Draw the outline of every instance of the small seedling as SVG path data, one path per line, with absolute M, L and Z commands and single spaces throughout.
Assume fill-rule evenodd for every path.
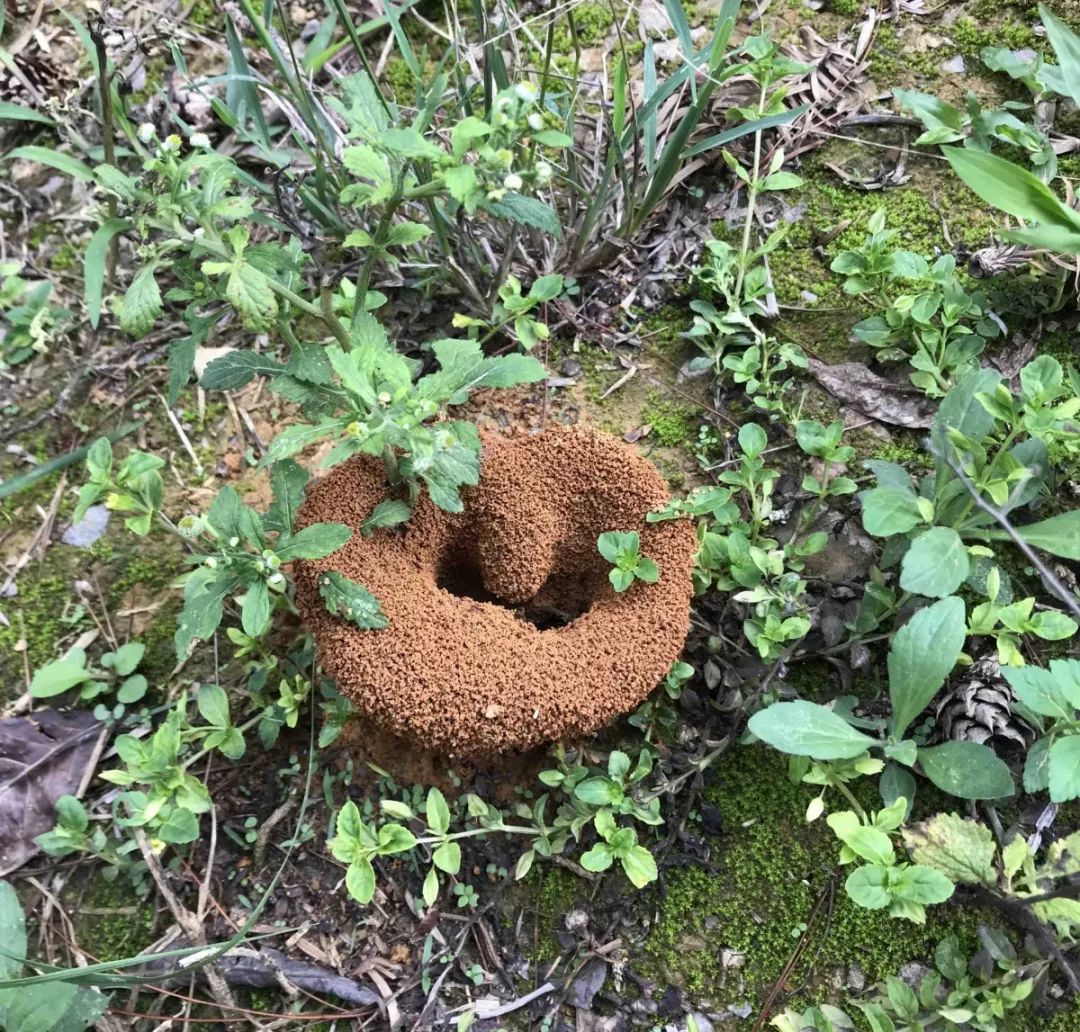
M 610 531 L 600 535 L 597 542 L 599 553 L 614 566 L 609 575 L 609 579 L 616 591 L 621 592 L 629 588 L 635 579 L 648 583 L 654 583 L 659 579 L 660 571 L 655 560 L 641 555 L 639 534 L 635 531 L 625 532 Z

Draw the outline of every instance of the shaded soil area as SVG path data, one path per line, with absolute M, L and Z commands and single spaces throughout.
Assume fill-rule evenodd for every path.
M 540 434 L 515 438 L 485 437 L 481 486 L 467 491 L 463 514 L 447 514 L 423 497 L 404 533 L 379 531 L 369 540 L 357 532 L 345 547 L 325 560 L 297 563 L 297 606 L 317 640 L 322 664 L 366 719 L 420 748 L 467 760 L 533 747 L 547 741 L 590 734 L 643 700 L 679 655 L 688 629 L 694 537 L 690 523 L 645 524 L 645 514 L 668 500 L 667 487 L 658 472 L 623 443 L 596 432 L 555 426 Z M 313 487 L 298 522 L 341 521 L 357 529 L 385 494 L 382 465 L 365 457 L 339 467 Z M 365 585 L 380 600 L 390 625 L 382 631 L 363 631 L 327 613 L 318 593 L 318 577 L 331 569 Z M 657 584 L 636 583 L 617 594 L 608 581 L 609 566 L 597 552 L 597 536 L 609 530 L 640 531 L 643 554 L 656 560 L 662 573 Z

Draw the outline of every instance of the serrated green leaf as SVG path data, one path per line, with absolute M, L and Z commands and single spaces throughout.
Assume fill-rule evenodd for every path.
M 272 326 L 278 311 L 277 301 L 268 276 L 254 265 L 246 261 L 241 261 L 232 266 L 225 289 L 225 296 L 237 311 L 245 328 L 255 331 L 266 330 Z
M 232 350 L 208 363 L 199 382 L 204 389 L 215 390 L 235 390 L 245 385 L 258 375 L 276 375 L 285 371 L 285 366 L 266 355 L 252 351 Z
M 902 829 L 904 841 L 914 860 L 919 864 L 931 867 L 943 873 L 953 882 L 991 887 L 996 886 L 997 876 L 994 864 L 997 849 L 993 834 L 984 824 L 949 813 L 940 813 L 921 823 Z
M 319 576 L 319 592 L 328 612 L 348 620 L 363 630 L 380 629 L 388 626 L 388 620 L 382 610 L 379 602 L 364 586 L 335 571 L 329 571 Z
M 139 271 L 125 293 L 120 305 L 118 316 L 121 327 L 124 331 L 137 338 L 143 337 L 150 331 L 161 312 L 163 306 L 159 287 L 156 281 L 154 266 L 146 266 Z

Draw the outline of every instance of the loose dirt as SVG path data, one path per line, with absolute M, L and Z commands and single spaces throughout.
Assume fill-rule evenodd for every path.
M 317 642 L 321 662 L 365 720 L 421 750 L 455 759 L 478 760 L 592 733 L 645 698 L 679 656 L 688 629 L 694 533 L 688 521 L 646 524 L 644 514 L 668 501 L 667 485 L 651 464 L 613 436 L 576 428 L 552 427 L 539 434 L 514 437 L 485 434 L 480 486 L 465 491 L 465 512 L 451 515 L 436 508 L 424 494 L 404 530 L 380 530 L 367 539 L 358 527 L 387 492 L 381 461 L 364 456 L 342 464 L 315 484 L 298 516 L 298 525 L 337 520 L 355 528 L 351 542 L 329 558 L 296 563 L 296 603 Z M 318 592 L 318 576 L 331 569 L 365 585 L 380 600 L 390 625 L 379 631 L 362 630 L 327 613 Z M 607 578 L 610 567 L 596 549 L 597 535 L 609 530 L 640 531 L 643 554 L 656 560 L 662 573 L 657 584 L 634 583 L 625 593 L 615 593 Z

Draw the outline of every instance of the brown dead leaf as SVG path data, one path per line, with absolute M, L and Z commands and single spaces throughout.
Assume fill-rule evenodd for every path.
M 93 771 L 107 728 L 87 711 L 79 710 L 63 713 L 53 710 L 41 710 L 29 715 L 0 721 L 0 878 L 19 868 L 39 851 L 34 838 L 56 825 L 55 803 L 62 795 L 79 795 Z
M 808 365 L 809 371 L 827 391 L 840 401 L 857 409 L 868 417 L 896 426 L 928 430 L 932 424 L 934 409 L 933 403 L 921 393 L 907 390 L 874 373 L 861 363 L 849 362 L 830 365 L 811 358 Z

